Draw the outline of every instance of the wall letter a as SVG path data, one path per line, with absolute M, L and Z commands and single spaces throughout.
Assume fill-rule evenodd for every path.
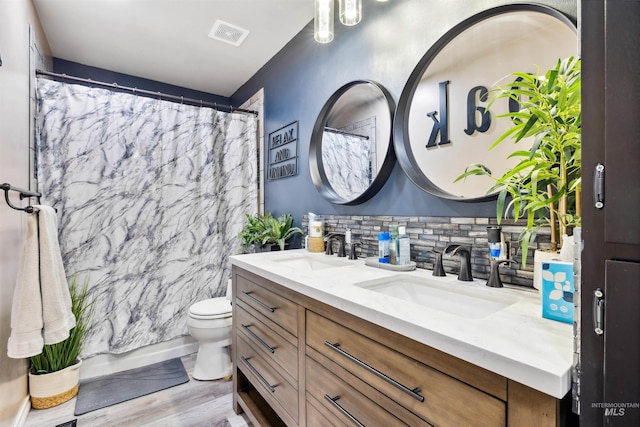
M 477 86 L 470 90 L 467 99 L 467 127 L 464 131 L 467 135 L 471 135 L 476 131 L 483 133 L 487 131 L 491 124 L 491 113 L 484 107 L 476 105 L 476 99 L 482 102 L 486 102 L 488 97 L 488 91 L 486 87 L 482 86 Z M 476 121 L 477 116 L 476 111 L 480 115 L 481 122 L 479 126 Z

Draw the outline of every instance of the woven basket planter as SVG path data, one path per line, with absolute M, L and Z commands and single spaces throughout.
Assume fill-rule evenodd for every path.
M 44 409 L 56 406 L 68 401 L 77 395 L 79 383 L 81 360 L 76 364 L 52 373 L 38 375 L 29 373 L 29 387 L 31 398 L 31 404 L 34 409 Z

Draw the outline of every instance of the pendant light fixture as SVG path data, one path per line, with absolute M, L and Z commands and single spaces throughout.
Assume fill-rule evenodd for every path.
M 361 20 L 362 16 L 362 0 L 339 0 L 339 18 L 341 23 L 345 25 L 350 26 L 358 24 Z
M 334 0 L 315 0 L 314 17 L 314 39 L 320 43 L 328 43 L 332 41 L 334 37 Z

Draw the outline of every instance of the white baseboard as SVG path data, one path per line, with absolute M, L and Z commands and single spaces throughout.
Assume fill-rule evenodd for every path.
M 190 336 L 184 336 L 166 342 L 150 345 L 122 354 L 102 354 L 87 359 L 83 361 L 80 371 L 80 376 L 81 380 L 136 368 L 190 354 L 198 351 L 198 342 Z
M 15 427 L 23 427 L 26 423 L 27 418 L 31 407 L 30 396 L 28 395 L 24 397 L 24 398 L 21 404 L 18 412 L 15 417 L 13 425 Z
M 227 420 L 229 423 L 231 427 L 248 427 L 249 425 L 246 420 L 242 415 L 238 415 L 233 412 L 233 410 L 227 414 Z

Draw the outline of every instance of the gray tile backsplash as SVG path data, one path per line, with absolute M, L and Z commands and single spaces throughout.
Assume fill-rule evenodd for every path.
M 432 269 L 434 256 L 430 250 L 442 251 L 450 242 L 471 246 L 473 277 L 487 279 L 489 274 L 489 261 L 486 226 L 498 224 L 494 218 L 475 218 L 412 216 L 326 215 L 322 215 L 325 225 L 325 232 L 345 232 L 348 227 L 351 231 L 353 241 L 361 242 L 361 246 L 356 248 L 359 257 L 368 257 L 377 256 L 377 237 L 379 232 L 390 231 L 392 225 L 404 225 L 411 240 L 411 260 L 417 263 L 418 268 Z M 544 229 L 539 232 L 535 243 L 529 247 L 526 267 L 521 264 L 521 254 L 518 238 L 524 227 L 524 222 L 503 222 L 502 229 L 506 240 L 511 243 L 509 257 L 515 260 L 517 264 L 501 267 L 503 283 L 532 287 L 533 271 L 533 252 L 537 249 L 550 249 L 550 233 L 548 229 Z M 459 259 L 444 257 L 443 264 L 447 273 L 458 273 Z M 301 225 L 305 231 L 308 225 L 308 216 L 304 215 Z

